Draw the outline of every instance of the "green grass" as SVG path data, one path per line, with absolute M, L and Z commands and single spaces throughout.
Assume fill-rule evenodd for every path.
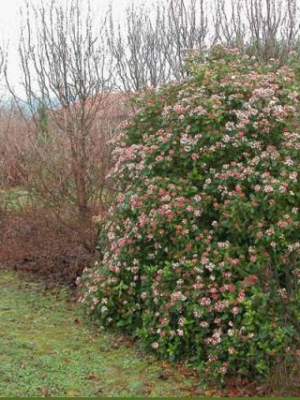
M 77 396 L 96 397 L 107 396 L 115 397 L 136 396 L 161 396 L 168 397 L 179 396 L 183 397 L 193 395 L 196 383 L 192 378 L 181 375 L 175 368 L 169 369 L 167 379 L 162 379 L 163 364 L 148 355 L 143 354 L 135 347 L 122 344 L 118 345 L 114 336 L 99 332 L 95 327 L 87 325 L 78 314 L 78 306 L 69 300 L 68 294 L 64 289 L 57 292 L 44 291 L 41 284 L 29 282 L 14 273 L 0 270 L 0 396 L 59 396 L 66 397 Z

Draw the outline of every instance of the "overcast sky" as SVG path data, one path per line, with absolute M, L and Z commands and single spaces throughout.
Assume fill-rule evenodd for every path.
M 18 43 L 20 32 L 20 7 L 24 6 L 27 0 L 0 0 L 0 42 L 5 43 L 9 42 L 9 72 L 10 80 L 15 88 L 16 86 L 20 91 L 19 81 L 20 83 L 20 71 L 17 48 L 18 48 Z M 133 2 L 137 4 L 145 2 L 142 0 L 90 0 L 92 9 L 95 11 L 95 15 L 101 14 L 101 10 L 106 8 L 112 2 L 116 14 L 122 15 L 127 6 Z M 31 0 L 32 3 L 37 4 L 41 2 L 41 0 Z M 67 3 L 68 0 L 59 0 L 63 3 Z M 85 0 L 81 0 L 83 1 L 85 4 Z M 147 3 L 151 1 L 147 0 Z

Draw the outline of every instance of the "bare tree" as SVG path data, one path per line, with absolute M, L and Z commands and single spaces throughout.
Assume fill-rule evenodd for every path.
M 2 91 L 4 83 L 5 83 L 4 78 L 4 71 L 6 66 L 7 58 L 7 50 L 4 45 L 1 45 L 0 43 L 0 83 L 1 97 L 2 95 Z M 1 105 L 1 101 L 0 103 Z M 2 98 L 1 99 L 2 101 Z
M 106 34 L 108 38 L 108 43 L 115 65 L 120 88 L 127 91 L 138 91 L 147 86 L 158 87 L 171 80 L 179 80 L 186 74 L 185 59 L 187 54 L 201 51 L 213 44 L 220 43 L 227 47 L 237 47 L 242 51 L 263 61 L 278 57 L 283 63 L 290 50 L 295 50 L 300 54 L 299 37 L 299 28 L 300 4 L 298 0 L 167 0 L 163 2 L 157 2 L 155 7 L 143 4 L 138 6 L 132 5 L 127 9 L 125 21 L 117 23 L 111 8 Z
M 4 63 L 4 54 L 2 49 L 0 46 L 0 78 L 1 76 L 3 71 Z
M 213 20 L 213 27 L 214 27 L 212 43 L 215 44 L 220 42 L 229 47 L 238 47 L 242 49 L 244 48 L 246 40 L 246 28 L 244 10 L 244 0 L 232 0 L 229 8 L 227 0 L 215 0 L 212 4 L 212 8 L 211 13 Z
M 31 138 L 32 148 L 31 160 L 27 164 L 31 170 L 32 186 L 36 196 L 42 196 L 44 202 L 55 211 L 58 218 L 73 229 L 84 231 L 90 228 L 91 217 L 95 212 L 95 208 L 100 206 L 104 188 L 104 174 L 109 158 L 106 153 L 106 132 L 99 130 L 99 118 L 106 118 L 106 113 L 111 101 L 109 97 L 112 85 L 111 61 L 103 40 L 105 17 L 96 26 L 89 3 L 85 10 L 79 0 L 72 0 L 66 5 L 54 0 L 49 3 L 43 2 L 36 6 L 27 2 L 22 14 L 23 18 L 19 49 L 26 100 L 32 119 L 28 131 Z M 85 246 L 91 248 L 94 243 L 90 244 L 85 240 Z M 20 101 L 11 89 L 19 105 Z
M 168 28 L 167 33 L 164 37 L 166 38 L 165 46 L 165 50 L 168 62 L 171 66 L 172 73 L 172 77 L 178 80 L 185 76 L 186 72 L 185 66 L 186 56 L 191 52 L 201 52 L 207 45 L 209 31 L 208 24 L 208 11 L 207 2 L 204 0 L 190 0 L 187 2 L 183 0 L 170 0 L 167 8 L 168 22 Z
M 133 4 L 126 10 L 125 22 L 115 23 L 115 17 L 111 7 L 109 15 L 109 22 L 106 33 L 110 50 L 116 67 L 116 71 L 121 89 L 127 91 L 139 91 L 147 86 L 158 87 L 173 79 L 181 79 L 185 74 L 185 59 L 186 51 L 194 50 L 198 51 L 203 49 L 208 33 L 208 19 L 205 0 L 168 0 L 164 2 L 157 2 L 154 8 L 148 7 L 144 4 L 137 6 Z
M 214 36 L 214 43 L 219 42 L 223 43 L 226 47 L 237 47 L 242 51 L 250 55 L 255 55 L 260 61 L 266 61 L 272 58 L 276 58 L 284 61 L 290 50 L 299 49 L 299 23 L 297 23 L 299 16 L 299 3 L 295 0 L 232 0 L 229 2 L 225 0 L 215 0 L 212 15 L 213 15 L 215 35 Z
M 164 44 L 163 37 L 166 30 L 166 24 L 163 4 L 156 7 L 156 15 L 152 15 L 145 5 L 136 6 L 132 4 L 126 11 L 125 18 L 125 31 L 120 22 L 116 23 L 112 8 L 110 8 L 109 17 L 109 24 L 106 32 L 109 48 L 113 57 L 120 88 L 128 92 L 133 91 L 139 91 L 150 85 L 154 87 L 157 87 L 168 80 L 170 76 L 170 67 L 167 62 L 167 58 L 164 49 Z

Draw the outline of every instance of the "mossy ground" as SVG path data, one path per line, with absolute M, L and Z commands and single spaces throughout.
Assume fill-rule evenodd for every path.
M 45 291 L 40 283 L 29 282 L 18 275 L 11 272 L 0 270 L 0 396 L 56 396 L 67 397 L 78 396 L 87 397 L 98 396 L 122 397 L 129 396 L 164 396 L 164 397 L 201 395 L 195 379 L 182 374 L 174 368 L 165 368 L 164 364 L 143 353 L 136 347 L 117 343 L 116 337 L 100 332 L 82 320 L 78 312 L 78 306 L 69 300 L 69 295 L 65 290 Z
M 30 205 L 30 198 L 28 193 L 29 192 L 24 189 L 20 188 L 13 188 L 15 189 L 5 190 L 0 190 L 0 205 L 5 209 L 11 211 L 19 211 L 22 209 L 28 208 Z

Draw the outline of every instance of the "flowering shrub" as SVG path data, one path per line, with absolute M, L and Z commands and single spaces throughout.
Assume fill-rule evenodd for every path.
M 157 91 L 148 91 L 138 100 L 139 110 L 119 135 L 115 152 L 116 164 L 111 176 L 119 193 L 115 206 L 111 210 L 101 242 L 105 252 L 104 259 L 84 274 L 82 300 L 92 315 L 106 327 L 119 328 L 137 336 L 150 348 L 162 357 L 186 358 L 216 377 L 229 373 L 266 375 L 275 363 L 295 350 L 294 344 L 299 337 L 300 220 L 299 216 L 300 186 L 300 158 L 299 97 L 293 68 L 286 66 L 280 68 L 275 64 L 262 66 L 234 51 L 213 48 L 208 57 L 195 59 L 189 63 L 190 78 Z

